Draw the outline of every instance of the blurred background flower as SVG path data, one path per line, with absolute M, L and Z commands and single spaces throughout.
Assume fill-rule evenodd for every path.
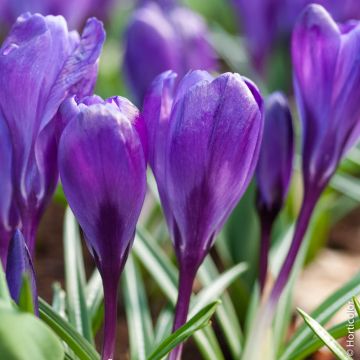
M 253 65 L 261 75 L 266 76 L 271 58 L 281 47 L 285 46 L 288 50 L 292 29 L 298 16 L 305 7 L 311 3 L 318 3 L 324 6 L 332 15 L 336 21 L 343 21 L 360 18 L 360 8 L 358 0 L 346 0 L 342 1 L 330 0 L 257 0 L 250 1 L 245 0 L 231 0 L 237 13 L 240 28 L 244 31 L 247 47 L 249 51 Z
M 145 0 L 139 2 L 139 5 L 134 12 L 125 33 L 124 64 L 123 68 L 127 82 L 138 104 L 142 104 L 146 92 L 153 79 L 162 72 L 169 70 L 175 71 L 181 79 L 189 70 L 216 70 L 216 55 L 209 42 L 209 34 L 205 20 L 198 14 L 183 6 L 178 5 L 176 0 Z
M 45 15 L 60 15 L 64 16 L 68 23 L 70 29 L 77 29 L 83 26 L 88 17 L 95 16 L 102 20 L 106 19 L 111 3 L 115 0 L 1 0 L 0 5 L 0 18 L 7 26 L 11 26 L 18 16 L 25 12 L 38 13 Z

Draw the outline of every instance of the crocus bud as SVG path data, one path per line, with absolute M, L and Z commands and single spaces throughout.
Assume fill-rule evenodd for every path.
M 105 311 L 104 340 L 102 358 L 107 360 L 113 358 L 116 329 L 117 288 L 120 275 L 133 242 L 136 224 L 142 207 L 146 190 L 146 164 L 144 150 L 142 144 L 143 140 L 136 128 L 141 119 L 137 110 L 130 102 L 123 98 L 111 98 L 105 101 L 97 97 L 89 97 L 78 105 L 72 100 L 68 100 L 61 108 L 61 115 L 69 122 L 61 136 L 59 148 L 59 165 L 60 175 L 66 197 L 83 231 L 87 245 L 103 279 Z
M 16 230 L 10 242 L 6 271 L 6 277 L 11 297 L 12 297 L 15 302 L 18 302 L 20 297 L 21 289 L 23 282 L 23 276 L 26 275 L 29 277 L 33 298 L 33 302 L 36 314 L 38 310 L 38 305 L 35 275 L 30 253 L 26 245 L 26 242 L 20 230 Z
M 81 37 L 75 32 L 69 32 L 65 20 L 61 17 L 24 14 L 20 17 L 5 40 L 0 50 L 0 128 L 1 158 L 5 160 L 0 169 L 0 186 L 5 195 L 1 199 L 0 204 L 1 240 L 2 260 L 6 259 L 6 251 L 9 239 L 15 228 L 19 228 L 23 233 L 30 252 L 33 255 L 35 233 L 41 216 L 53 193 L 58 180 L 57 157 L 57 140 L 59 129 L 57 114 L 58 109 L 63 100 L 75 94 L 82 97 L 91 93 L 95 83 L 97 72 L 97 63 L 105 36 L 102 24 L 95 19 L 88 20 Z
M 260 274 L 260 285 L 263 290 L 266 278 L 268 256 L 272 226 L 283 205 L 288 192 L 289 185 L 292 171 L 292 166 L 294 155 L 294 134 L 291 115 L 287 100 L 282 93 L 277 92 L 270 95 L 265 102 L 265 121 L 264 132 L 259 159 L 256 170 L 257 192 L 257 208 L 260 220 L 261 230 Z
M 174 72 L 162 73 L 154 82 L 144 104 L 144 116 L 148 128 L 149 160 L 157 182 L 158 188 L 180 269 L 179 293 L 174 324 L 174 331 L 186 321 L 193 281 L 198 269 L 214 242 L 217 234 L 245 191 L 253 174 L 258 157 L 263 125 L 262 112 L 262 99 L 255 85 L 236 74 L 226 73 L 214 79 L 210 74 L 204 71 L 194 71 L 186 75 L 176 88 Z M 173 360 L 180 356 L 181 349 L 177 349 L 171 356 Z
M 270 296 L 271 307 L 274 308 L 289 277 L 303 238 L 305 234 L 315 206 L 322 192 L 336 170 L 339 163 L 347 150 L 359 140 L 360 130 L 360 93 L 359 89 L 360 77 L 359 57 L 360 49 L 360 21 L 353 21 L 342 24 L 337 24 L 322 6 L 313 4 L 308 6 L 301 15 L 293 32 L 292 45 L 292 53 L 295 90 L 302 126 L 303 145 L 302 150 L 302 163 L 304 190 L 304 194 L 302 206 L 297 222 L 292 243 Z
M 208 31 L 205 22 L 199 15 L 184 7 L 177 6 L 176 1 L 162 0 L 153 1 L 149 0 L 141 2 L 139 6 L 135 11 L 131 19 L 125 34 L 124 72 L 128 83 L 137 101 L 140 105 L 149 86 L 156 76 L 167 70 L 172 70 L 178 73 L 181 78 L 191 69 L 213 70 L 216 68 L 215 53 L 208 41 Z

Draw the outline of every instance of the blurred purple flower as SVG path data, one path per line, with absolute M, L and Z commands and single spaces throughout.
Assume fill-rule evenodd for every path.
M 137 129 L 141 119 L 137 110 L 130 102 L 123 98 L 116 97 L 103 101 L 100 97 L 85 98 L 78 106 L 74 100 L 68 100 L 62 106 L 60 111 L 66 122 L 69 122 L 61 136 L 59 148 L 59 165 L 60 175 L 66 197 L 84 233 L 87 245 L 95 261 L 103 280 L 105 309 L 104 340 L 102 358 L 107 359 L 113 358 L 117 318 L 117 291 L 119 279 L 134 238 L 135 228 L 144 200 L 146 189 L 146 163 L 142 135 Z
M 312 4 L 305 9 L 299 19 L 293 33 L 292 44 L 292 55 L 294 70 L 295 92 L 302 124 L 303 143 L 302 154 L 302 164 L 304 188 L 304 194 L 302 206 L 298 219 L 291 247 L 273 289 L 270 299 L 272 306 L 276 304 L 288 279 L 318 199 L 336 170 L 339 163 L 347 150 L 357 143 L 360 136 L 360 93 L 359 89 L 360 77 L 360 21 L 354 21 L 341 24 L 337 24 L 322 6 Z
M 16 230 L 10 243 L 7 262 L 6 273 L 6 277 L 11 297 L 12 297 L 15 302 L 19 302 L 24 275 L 28 276 L 30 282 L 33 298 L 33 302 L 35 313 L 38 313 L 38 306 L 37 293 L 34 269 L 29 251 L 26 245 L 26 242 L 20 230 Z
M 190 69 L 214 70 L 216 66 L 216 55 L 208 41 L 208 30 L 205 22 L 199 15 L 184 7 L 177 6 L 176 1 L 163 0 L 151 1 L 142 1 L 133 14 L 125 34 L 124 72 L 128 83 L 138 103 L 142 104 L 146 91 L 156 76 L 167 70 L 173 70 L 183 77 Z
M 39 13 L 43 15 L 62 15 L 66 19 L 70 29 L 75 29 L 80 28 L 88 17 L 93 16 L 99 17 L 99 18 L 104 20 L 113 0 L 0 0 L 0 15 L 1 19 L 11 26 L 16 21 L 17 17 L 25 12 L 35 13 Z
M 292 166 L 294 155 L 294 134 L 291 115 L 287 100 L 282 93 L 277 92 L 270 95 L 265 102 L 265 121 L 264 132 L 259 159 L 256 170 L 257 190 L 257 208 L 259 215 L 261 226 L 260 278 L 261 289 L 263 289 L 266 279 L 268 256 L 272 226 L 282 207 L 288 192 L 292 170 Z
M 236 74 L 226 73 L 214 79 L 210 74 L 204 71 L 189 72 L 175 87 L 175 74 L 169 71 L 162 74 L 156 78 L 144 103 L 144 117 L 148 130 L 149 152 L 149 161 L 155 176 L 164 211 L 178 261 L 180 271 L 178 300 L 174 324 L 174 331 L 186 321 L 193 282 L 198 269 L 214 242 L 217 234 L 238 202 L 251 180 L 258 157 L 263 125 L 262 110 L 262 99 L 255 85 Z M 178 358 L 181 351 L 180 347 L 171 355 L 172 359 Z
M 319 3 L 329 10 L 337 21 L 344 21 L 350 19 L 360 19 L 360 8 L 358 0 L 344 0 L 340 1 L 334 0 L 254 0 L 250 1 L 246 0 L 231 0 L 237 13 L 245 34 L 247 44 L 252 61 L 255 67 L 260 73 L 264 73 L 267 60 L 277 42 L 288 39 L 298 16 L 305 7 L 311 3 Z
M 81 38 L 76 32 L 69 32 L 65 20 L 61 17 L 35 15 L 25 14 L 19 18 L 0 49 L 0 141 L 2 166 L 0 168 L 0 187 L 3 194 L 0 203 L 0 240 L 1 258 L 5 266 L 8 243 L 15 228 L 19 228 L 23 232 L 29 251 L 33 255 L 36 230 L 40 219 L 55 189 L 58 179 L 57 156 L 57 140 L 59 129 L 59 124 L 56 114 L 63 100 L 75 94 L 81 97 L 91 93 L 96 80 L 98 59 L 104 40 L 105 34 L 101 23 L 94 19 L 88 21 Z

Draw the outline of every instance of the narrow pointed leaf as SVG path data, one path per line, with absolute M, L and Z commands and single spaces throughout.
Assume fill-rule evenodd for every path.
M 66 306 L 65 299 L 66 295 L 64 290 L 61 287 L 60 283 L 54 283 L 53 286 L 53 292 L 52 307 L 55 312 L 59 314 L 62 318 L 67 319 L 66 314 Z
M 349 360 L 351 359 L 347 354 L 345 350 L 341 347 L 330 333 L 329 333 L 317 322 L 303 311 L 299 308 L 298 311 L 303 318 L 306 323 L 311 329 L 319 338 L 339 360 Z
M 227 293 L 219 293 L 216 297 L 220 296 L 221 304 L 217 308 L 215 315 L 222 330 L 226 341 L 227 341 L 228 345 L 234 359 L 239 358 L 241 354 L 243 337 L 240 324 L 233 304 L 230 297 Z M 198 276 L 203 285 L 208 286 L 213 283 L 213 279 L 218 278 L 219 274 L 213 261 L 209 255 L 205 260 L 202 267 L 199 269 Z M 230 269 L 231 273 L 228 273 L 228 280 L 230 280 L 223 289 L 229 286 L 231 281 L 237 278 L 243 271 L 246 271 L 245 264 L 239 264 L 238 267 L 239 274 L 236 270 L 236 267 Z
M 360 316 L 360 303 L 358 299 L 354 296 L 353 298 L 353 302 L 357 313 L 359 318 Z
M 77 330 L 81 334 L 90 342 L 92 343 L 93 339 L 89 316 L 85 298 L 85 272 L 81 246 L 79 228 L 74 216 L 68 207 L 65 214 L 64 229 L 64 254 L 65 266 L 67 310 L 69 321 Z
M 40 317 L 69 347 L 80 360 L 99 360 L 100 356 L 92 345 L 84 338 L 68 323 L 59 315 L 43 300 L 39 297 L 39 309 Z
M 138 226 L 137 232 L 133 248 L 133 252 L 152 277 L 169 300 L 172 305 L 175 306 L 177 295 L 177 271 L 175 266 L 171 263 L 162 250 L 145 230 Z M 214 332 L 212 328 L 209 327 L 196 333 L 194 336 L 195 341 L 204 359 L 209 360 L 215 359 L 220 360 L 225 359 Z
M 157 318 L 157 320 L 155 330 L 155 337 L 154 344 L 156 345 L 160 344 L 161 341 L 171 334 L 172 325 L 173 317 L 173 311 L 174 311 L 173 307 L 166 305 L 162 310 Z
M 130 342 L 130 351 L 132 360 L 146 360 L 146 355 L 149 354 L 154 342 L 154 337 L 149 307 L 143 282 L 137 266 L 131 254 L 130 253 L 123 274 L 123 290 Z
M 206 306 L 202 309 L 185 324 L 163 341 L 152 353 L 147 360 L 161 360 L 165 356 L 173 349 L 178 345 L 187 339 L 197 331 L 208 325 L 211 317 L 215 311 L 220 301 L 216 301 Z
M 91 321 L 93 334 L 97 334 L 97 333 L 101 326 L 104 318 L 103 288 L 102 284 L 102 280 L 99 271 L 95 269 L 87 285 L 86 290 L 86 300 L 88 311 Z
M 339 289 L 328 297 L 315 311 L 310 314 L 312 318 L 316 320 L 320 325 L 325 325 L 340 308 L 354 296 L 360 294 L 360 271 L 349 281 Z M 299 328 L 293 336 L 280 358 L 282 360 L 288 359 L 295 350 L 302 347 L 304 345 L 311 339 L 312 333 L 309 328 L 304 325 L 299 327 Z
M 322 347 L 324 346 L 323 341 L 316 337 L 311 337 L 313 338 L 306 342 L 303 346 L 296 349 L 290 354 L 285 358 L 288 360 L 301 360 L 306 359 L 310 355 L 314 353 Z M 329 334 L 335 338 L 333 339 L 340 339 L 348 335 L 348 328 L 349 324 L 347 320 L 341 323 L 336 325 L 329 329 Z M 360 329 L 360 319 L 356 317 L 354 324 L 354 331 Z M 283 356 L 281 359 L 285 359 Z

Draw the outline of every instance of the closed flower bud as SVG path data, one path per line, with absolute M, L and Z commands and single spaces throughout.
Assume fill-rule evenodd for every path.
M 273 93 L 265 100 L 265 121 L 264 132 L 259 159 L 256 170 L 257 194 L 257 209 L 259 214 L 261 230 L 261 247 L 259 269 L 260 267 L 260 284 L 262 290 L 265 284 L 267 270 L 268 254 L 270 246 L 271 231 L 275 220 L 279 213 L 283 205 L 288 192 L 292 170 L 292 166 L 294 155 L 294 134 L 291 115 L 287 100 L 283 94 L 279 93 Z
M 105 312 L 103 359 L 113 358 L 116 328 L 117 289 L 120 275 L 132 245 L 135 233 L 135 228 L 144 200 L 146 189 L 146 163 L 142 135 L 136 130 L 137 123 L 141 121 L 138 110 L 124 98 L 111 98 L 105 101 L 97 97 L 89 97 L 77 105 L 74 100 L 68 100 L 61 108 L 61 115 L 68 123 L 60 139 L 59 152 L 59 170 L 66 198 L 84 233 L 86 242 L 102 277 L 104 290 Z
M 194 71 L 186 75 L 176 87 L 174 73 L 166 72 L 156 79 L 144 103 L 144 115 L 148 130 L 149 152 L 149 160 L 157 182 L 158 188 L 180 269 L 179 294 L 174 325 L 174 330 L 182 325 L 186 320 L 193 281 L 198 268 L 208 253 L 218 233 L 243 194 L 252 177 L 258 157 L 263 125 L 261 96 L 254 85 L 237 74 L 226 73 L 216 78 L 204 71 Z M 172 354 L 172 360 L 178 357 L 179 349 Z
M 167 70 L 174 70 L 181 78 L 191 69 L 213 70 L 216 68 L 215 53 L 209 43 L 207 27 L 205 21 L 199 15 L 184 7 L 178 6 L 175 1 L 165 0 L 147 0 L 141 2 L 139 6 L 135 11 L 131 19 L 125 34 L 124 70 L 126 79 L 138 103 L 142 104 L 144 96 L 154 78 L 161 73 Z
M 16 230 L 10 242 L 9 250 L 8 254 L 6 272 L 6 277 L 11 297 L 12 297 L 15 302 L 19 303 L 24 276 L 28 277 L 33 297 L 33 302 L 35 313 L 38 313 L 38 304 L 35 274 L 30 254 L 21 231 Z

